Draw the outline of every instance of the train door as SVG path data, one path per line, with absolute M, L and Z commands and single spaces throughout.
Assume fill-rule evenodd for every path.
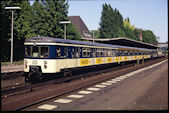
M 80 63 L 79 64 L 80 60 L 80 48 L 79 47 L 75 47 L 75 55 L 76 63 L 76 67 L 78 67 Z
M 66 68 L 68 67 L 67 61 L 68 63 L 68 47 L 64 47 L 63 49 L 64 61 L 64 65 L 63 63 L 65 69 Z
M 96 60 L 96 56 L 97 50 L 98 49 L 94 48 L 92 50 L 92 65 L 94 65 Z

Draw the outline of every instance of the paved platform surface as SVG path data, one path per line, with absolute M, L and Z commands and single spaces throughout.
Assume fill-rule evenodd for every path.
M 99 83 L 88 88 L 83 89 L 79 91 L 57 98 L 54 99 L 50 101 L 35 106 L 28 110 L 42 111 L 45 110 L 51 110 L 55 111 L 60 110 L 168 110 L 168 60 L 166 60 L 162 62 L 152 66 L 147 67 L 125 75 L 123 75 L 120 77 L 109 80 L 102 83 Z
M 1 66 L 1 73 L 7 73 L 14 72 L 23 71 L 24 69 L 24 65 L 11 65 L 7 66 Z

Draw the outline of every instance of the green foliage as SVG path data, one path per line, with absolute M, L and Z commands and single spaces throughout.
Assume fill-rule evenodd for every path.
M 0 29 L 1 35 L 0 34 L 1 38 L 1 61 L 9 61 L 10 57 L 10 46 L 11 30 L 11 11 L 5 10 L 5 7 L 8 6 L 16 5 L 18 4 L 11 0 L 9 1 L 2 1 L 0 2 L 1 6 L 1 10 L 0 15 L 1 19 L 0 20 L 0 27 L 1 25 Z
M 134 26 L 130 24 L 130 21 L 128 17 L 127 19 L 125 19 L 123 23 L 124 23 L 124 27 L 128 27 L 132 30 L 136 29 L 135 28 Z
M 19 5 L 21 9 L 18 14 L 17 12 L 15 15 L 14 29 L 18 40 L 22 40 L 21 39 L 23 40 L 36 35 L 33 34 L 33 29 L 31 27 L 32 22 L 32 18 L 33 14 L 32 16 L 33 11 L 31 6 L 30 6 L 29 2 L 24 0 L 25 1 L 21 1 Z
M 139 37 L 140 31 L 142 32 L 143 40 L 143 42 L 149 43 L 153 43 L 157 42 L 157 38 L 156 37 L 153 33 L 152 31 L 148 30 L 140 30 L 139 28 L 135 28 L 134 26 L 130 24 L 130 22 L 129 18 L 128 18 L 123 21 L 123 18 L 119 11 L 115 8 L 114 10 L 109 4 L 108 6 L 105 2 L 105 4 L 103 4 L 103 8 L 101 17 L 100 26 L 101 27 L 100 32 L 100 38 L 107 38 L 124 37 L 129 38 L 135 40 L 140 41 Z
M 101 18 L 100 27 L 101 25 L 100 33 L 100 37 L 103 38 L 110 38 L 111 36 L 111 22 L 110 18 L 108 18 L 110 14 L 109 7 L 105 2 L 105 5 L 103 5 L 103 9 Z
M 100 27 L 101 25 L 100 33 L 100 37 L 103 38 L 112 38 L 125 36 L 125 34 L 123 30 L 124 28 L 123 22 L 123 18 L 119 11 L 115 8 L 114 10 L 109 4 L 108 6 L 105 2 L 105 4 L 103 4 L 103 9 L 101 18 Z
M 142 31 L 143 38 L 143 42 L 149 43 L 153 43 L 157 42 L 157 41 L 156 37 L 152 31 L 148 30 L 143 30 L 145 31 Z
M 93 30 L 90 32 L 94 37 L 95 38 L 97 39 L 100 38 L 100 30 Z
M 66 38 L 68 39 L 77 40 L 81 40 L 81 36 L 77 29 L 75 28 L 73 24 L 69 24 L 68 26 L 67 24 L 67 34 Z
M 68 2 L 65 0 L 36 0 L 33 5 L 33 6 L 30 5 L 29 0 L 10 0 L 6 1 L 1 1 L 1 14 L 0 12 L 1 18 L 1 23 L 0 21 L 1 29 L 0 27 L 1 35 L 1 61 L 9 61 L 10 57 L 10 47 L 11 27 L 11 11 L 4 10 L 6 6 L 20 6 L 21 10 L 15 10 L 14 13 L 14 60 L 16 60 L 23 59 L 24 51 L 24 43 L 25 39 L 35 36 L 43 36 L 48 37 L 63 38 L 64 36 L 64 25 L 59 23 L 61 22 L 59 21 L 66 21 L 70 19 L 67 17 L 68 11 Z M 81 38 L 80 34 L 74 26 L 75 25 L 69 24 L 71 25 L 67 25 L 67 39 L 80 40 Z M 2 48 L 6 48 L 7 49 L 2 49 Z

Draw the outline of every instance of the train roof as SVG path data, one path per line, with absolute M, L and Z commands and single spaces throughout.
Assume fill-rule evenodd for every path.
M 134 49 L 147 50 L 151 50 L 149 49 L 142 48 L 130 47 L 126 46 L 114 45 L 106 44 L 96 43 L 84 41 L 71 40 L 67 39 L 56 38 L 50 37 L 33 37 L 26 39 L 25 43 L 30 42 L 46 43 L 57 43 L 72 44 L 84 45 L 93 46 L 99 46 L 106 47 L 119 48 L 123 48 Z

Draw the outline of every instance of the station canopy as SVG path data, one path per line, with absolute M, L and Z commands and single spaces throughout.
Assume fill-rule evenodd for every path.
M 119 38 L 114 38 L 100 39 L 86 38 L 81 38 L 84 40 L 94 41 L 94 42 L 107 44 L 118 45 L 124 46 L 135 47 L 140 48 L 153 49 L 157 49 L 158 47 L 156 45 L 150 44 L 143 42 L 137 41 L 132 39 L 121 37 Z

